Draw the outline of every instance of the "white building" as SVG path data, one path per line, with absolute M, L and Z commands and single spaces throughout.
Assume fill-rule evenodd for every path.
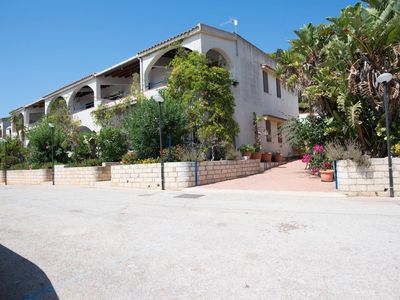
M 166 86 L 169 72 L 168 65 L 175 55 L 178 46 L 203 53 L 207 56 L 209 60 L 225 66 L 231 73 L 236 84 L 232 88 L 235 98 L 235 117 L 240 127 L 240 132 L 235 141 L 237 148 L 242 144 L 251 144 L 255 142 L 252 122 L 254 111 L 259 116 L 263 116 L 264 121 L 259 124 L 260 131 L 266 131 L 270 134 L 262 136 L 263 149 L 270 151 L 280 150 L 284 155 L 290 155 L 291 151 L 283 142 L 277 131 L 278 126 L 288 118 L 298 116 L 298 103 L 297 96 L 285 88 L 274 74 L 275 62 L 265 53 L 240 36 L 203 24 L 199 24 L 192 28 L 142 51 L 133 57 L 100 72 L 84 77 L 44 96 L 37 101 L 17 110 L 20 114 L 28 128 L 34 125 L 41 117 L 49 112 L 51 102 L 59 98 L 63 98 L 70 109 L 74 119 L 80 120 L 82 128 L 96 131 L 100 129 L 95 125 L 90 113 L 101 104 L 112 105 L 129 95 L 133 72 L 139 74 L 140 82 L 140 87 L 146 96 L 150 97 Z

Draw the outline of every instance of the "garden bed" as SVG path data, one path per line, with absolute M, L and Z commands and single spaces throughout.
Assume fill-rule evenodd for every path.
M 343 160 L 337 161 L 337 168 L 336 166 L 338 190 L 347 194 L 354 196 L 389 196 L 388 158 L 371 158 L 371 167 L 358 167 L 353 161 L 347 160 Z M 393 171 L 395 196 L 400 196 L 400 158 L 393 158 Z
M 52 180 L 52 169 L 35 169 L 33 170 L 8 170 L 7 173 L 7 184 L 26 185 L 35 185 L 53 181 Z
M 83 185 L 88 186 L 95 185 L 96 182 L 103 181 L 111 181 L 111 166 L 115 163 L 103 163 L 102 166 L 82 167 L 68 167 L 63 165 L 59 165 L 55 166 L 55 185 Z
M 208 184 L 255 174 L 260 173 L 262 169 L 258 160 L 247 160 L 233 161 L 223 160 L 221 161 L 209 161 L 199 162 L 196 169 L 195 162 L 171 162 L 165 163 L 165 185 L 166 189 L 178 189 L 200 185 Z M 139 164 L 111 166 L 111 181 L 113 186 L 119 186 L 154 189 L 160 189 L 160 178 L 161 166 L 158 162 L 153 164 Z

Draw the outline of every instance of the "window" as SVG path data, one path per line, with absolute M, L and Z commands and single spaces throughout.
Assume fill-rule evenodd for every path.
M 280 79 L 276 78 L 276 83 L 277 97 L 280 98 L 281 98 L 281 84 Z
M 265 122 L 266 132 L 266 141 L 268 142 L 272 142 L 271 131 L 271 121 L 266 120 Z
M 265 93 L 269 93 L 268 77 L 268 73 L 265 71 L 261 72 L 263 73 L 263 85 L 264 91 Z
M 281 144 L 283 143 L 282 132 L 281 125 L 279 124 L 277 129 L 278 131 L 278 136 L 277 134 L 278 138 L 278 143 Z

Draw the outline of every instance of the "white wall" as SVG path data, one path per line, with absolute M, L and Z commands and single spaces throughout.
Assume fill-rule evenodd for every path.
M 142 73 L 144 77 L 142 88 L 145 92 L 146 97 L 147 96 L 155 93 L 153 92 L 147 93 L 147 87 L 150 82 L 157 82 L 165 80 L 165 72 L 162 72 L 160 69 L 152 72 L 152 77 L 149 76 L 153 65 L 161 58 L 163 54 L 177 47 L 167 47 L 154 52 L 142 57 L 142 65 L 143 69 Z M 202 49 L 201 46 L 202 41 L 199 34 L 194 35 L 182 41 L 181 46 L 189 49 L 193 51 L 197 51 L 201 52 Z M 161 86 L 157 86 L 154 88 L 158 88 Z
M 269 93 L 264 93 L 263 84 L 262 65 L 266 64 L 273 68 L 275 67 L 275 62 L 260 50 L 243 39 L 238 36 L 237 45 L 235 38 L 230 34 L 205 26 L 205 31 L 194 35 L 184 40 L 181 45 L 189 49 L 198 51 L 205 54 L 212 49 L 219 51 L 226 59 L 233 79 L 239 82 L 237 86 L 232 88 L 235 98 L 236 107 L 235 110 L 235 118 L 239 124 L 240 128 L 240 132 L 236 140 L 236 146 L 238 147 L 242 144 L 251 144 L 255 143 L 252 123 L 254 111 L 259 116 L 269 115 L 278 118 L 285 119 L 298 116 L 298 101 L 297 96 L 290 92 L 281 84 L 281 98 L 277 97 L 275 74 L 269 71 Z M 149 82 L 159 81 L 163 80 L 161 72 L 152 72 L 154 76 L 149 79 L 149 73 L 152 67 L 162 55 L 173 48 L 165 48 L 143 57 L 143 71 L 145 78 L 144 83 L 146 87 Z M 285 143 L 279 144 L 277 138 L 277 123 L 272 121 L 272 142 L 267 143 L 265 137 L 261 137 L 264 150 L 271 151 L 281 151 L 285 155 L 290 155 L 291 150 Z M 157 92 L 157 89 L 145 90 L 145 95 L 149 97 Z M 265 124 L 263 121 L 259 129 L 265 129 Z

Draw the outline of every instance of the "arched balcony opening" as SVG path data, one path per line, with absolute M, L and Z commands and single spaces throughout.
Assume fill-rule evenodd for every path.
M 61 96 L 58 96 L 58 97 L 52 100 L 49 105 L 48 110 L 48 115 L 50 115 L 54 114 L 58 111 L 62 111 L 66 112 L 67 110 L 68 109 L 66 100 Z
M 179 50 L 176 48 L 168 51 L 161 56 L 156 61 L 151 67 L 150 71 L 148 72 L 146 89 L 150 90 L 151 89 L 158 88 L 166 85 L 170 74 L 171 74 L 172 69 L 170 65 L 171 62 L 177 54 Z M 184 48 L 187 51 L 191 51 L 190 49 Z
M 217 66 L 222 67 L 226 69 L 229 69 L 229 64 L 228 60 L 224 54 L 219 50 L 215 49 L 210 49 L 206 54 L 206 56 L 209 66 Z
M 86 85 L 81 88 L 73 95 L 72 95 L 69 106 L 72 113 L 77 113 L 85 110 L 94 107 L 94 92 L 91 87 L 90 87 Z

